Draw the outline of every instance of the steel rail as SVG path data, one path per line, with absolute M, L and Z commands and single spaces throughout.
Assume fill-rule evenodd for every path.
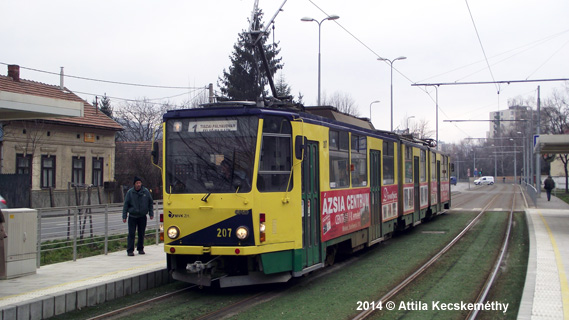
M 468 225 L 450 242 L 427 262 L 420 267 L 408 277 L 375 302 L 375 305 L 382 305 L 383 301 L 388 301 L 414 280 L 437 261 L 438 259 L 452 248 L 480 219 L 482 216 L 500 195 L 496 193 L 488 203 Z M 353 320 L 358 320 L 365 319 L 378 310 L 371 308 L 363 311 L 354 317 Z
M 492 270 L 475 303 L 478 304 L 483 304 L 488 294 L 492 287 L 497 276 L 504 257 L 507 251 L 513 222 L 513 214 L 515 207 L 515 201 L 516 195 L 514 186 L 513 198 L 510 213 L 509 211 L 509 216 L 507 229 L 503 241 L 499 256 L 498 257 Z M 480 310 L 471 310 L 466 318 L 466 319 L 473 320 L 477 317 Z

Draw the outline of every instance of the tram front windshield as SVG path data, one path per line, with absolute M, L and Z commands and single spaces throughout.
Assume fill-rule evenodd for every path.
M 258 117 L 231 117 L 184 119 L 169 119 L 166 124 L 165 166 L 166 172 L 166 187 L 168 193 L 242 193 L 251 191 L 251 184 L 253 172 L 258 123 Z

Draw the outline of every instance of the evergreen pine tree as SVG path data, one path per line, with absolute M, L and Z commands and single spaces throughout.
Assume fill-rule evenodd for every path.
M 218 85 L 225 98 L 231 100 L 245 100 L 254 101 L 263 94 L 268 94 L 263 85 L 268 82 L 265 80 L 267 76 L 266 71 L 263 66 L 261 58 L 255 59 L 255 50 L 250 41 L 249 31 L 243 30 L 239 35 L 237 43 L 234 46 L 234 51 L 230 57 L 231 65 L 227 72 L 224 68 L 223 76 L 218 79 Z M 268 38 L 268 34 L 262 36 L 261 41 L 273 76 L 277 70 L 282 69 L 283 65 L 281 62 L 282 58 L 276 58 L 280 51 L 277 44 L 265 44 Z M 262 21 L 263 13 L 260 9 L 257 15 L 255 15 L 255 30 L 263 30 L 264 28 Z
M 113 118 L 113 111 L 109 97 L 107 97 L 105 92 L 103 98 L 102 96 L 100 100 L 93 100 L 92 105 L 98 108 L 102 112 L 108 116 L 108 117 Z

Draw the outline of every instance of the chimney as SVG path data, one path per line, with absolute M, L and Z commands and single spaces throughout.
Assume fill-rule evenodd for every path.
M 8 76 L 12 78 L 13 80 L 14 81 L 19 82 L 20 80 L 20 69 L 19 65 L 8 65 Z
M 60 71 L 60 89 L 63 90 L 64 90 L 64 67 L 59 67 L 61 68 Z

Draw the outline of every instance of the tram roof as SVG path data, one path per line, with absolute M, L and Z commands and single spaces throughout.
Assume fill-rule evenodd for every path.
M 259 107 L 256 102 L 246 101 L 229 101 L 202 105 L 204 108 L 185 109 L 173 110 L 167 112 L 163 117 L 164 120 L 175 118 L 194 117 L 203 117 L 224 115 L 227 116 L 250 115 L 271 114 L 279 114 L 291 117 L 296 114 L 302 117 L 308 123 L 323 125 L 334 128 L 348 130 L 359 133 L 384 139 L 414 144 L 420 147 L 429 147 L 428 142 L 404 136 L 388 131 L 376 130 L 368 118 L 360 118 L 338 111 L 334 106 L 310 106 L 297 108 L 291 107 Z

